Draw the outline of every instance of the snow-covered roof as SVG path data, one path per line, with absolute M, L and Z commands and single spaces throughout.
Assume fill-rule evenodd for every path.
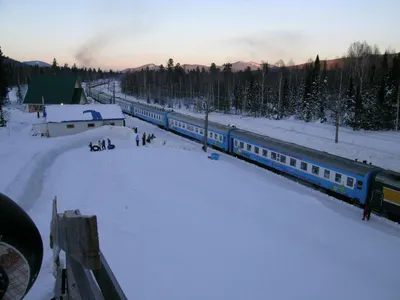
M 114 120 L 121 119 L 126 119 L 121 109 L 118 105 L 112 104 L 97 105 L 95 104 L 89 104 L 87 105 L 55 105 L 45 106 L 46 115 L 46 122 L 57 123 L 63 122 L 80 121 Z

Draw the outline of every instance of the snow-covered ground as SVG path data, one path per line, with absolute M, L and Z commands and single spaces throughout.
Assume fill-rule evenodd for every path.
M 97 214 L 101 248 L 126 294 L 129 299 L 308 299 L 398 299 L 400 294 L 397 276 L 399 267 L 400 227 L 374 215 L 369 223 L 361 221 L 361 210 L 250 164 L 222 154 L 219 161 L 208 160 L 200 145 L 128 116 L 127 125 L 138 127 L 140 133 L 154 133 L 156 138 L 150 145 L 136 147 L 134 132 L 128 128 L 106 127 L 95 129 L 76 135 L 49 139 L 30 136 L 30 124 L 35 121 L 35 115 L 11 109 L 10 130 L 0 128 L 0 166 L 6 172 L 0 172 L 0 192 L 7 194 L 27 210 L 36 223 L 42 235 L 45 251 L 41 273 L 26 299 L 50 299 L 54 281 L 51 271 L 51 252 L 49 248 L 49 229 L 52 199 L 57 196 L 60 211 L 79 208 L 83 214 Z M 88 143 L 109 137 L 117 149 L 101 152 L 89 152 Z
M 335 128 L 332 124 L 320 123 L 307 123 L 292 119 L 278 120 L 272 120 L 264 118 L 257 118 L 217 113 L 210 113 L 209 117 L 210 121 L 214 121 L 226 125 L 234 125 L 239 128 L 301 145 L 351 159 L 364 160 L 378 166 L 400 172 L 400 132 L 390 131 L 373 132 L 369 131 L 354 131 L 350 128 L 341 126 L 339 134 L 339 143 L 335 144 Z M 204 118 L 204 115 L 183 109 L 178 109 L 174 107 L 174 111 L 190 115 L 197 117 Z M 116 92 L 116 96 L 124 99 L 145 102 L 144 100 L 139 100 L 131 96 L 127 96 L 120 92 Z M 105 93 L 112 94 L 108 89 L 107 85 L 95 87 L 94 89 Z M 120 86 L 116 82 L 116 87 Z

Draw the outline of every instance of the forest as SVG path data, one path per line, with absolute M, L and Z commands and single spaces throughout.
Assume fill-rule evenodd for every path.
M 9 102 L 8 93 L 10 88 L 16 86 L 17 88 L 17 94 L 18 102 L 23 103 L 23 93 L 21 90 L 21 86 L 29 83 L 32 77 L 47 73 L 58 74 L 64 74 L 66 73 L 78 75 L 81 80 L 87 82 L 114 77 L 118 75 L 111 70 L 105 71 L 100 69 L 84 68 L 78 68 L 75 64 L 70 68 L 67 63 L 60 67 L 55 57 L 51 67 L 40 67 L 37 65 L 34 66 L 28 65 L 12 59 L 3 55 L 0 46 L 0 127 L 6 126 L 6 119 L 2 107 Z
M 354 42 L 349 46 L 346 57 L 328 61 L 320 60 L 319 56 L 303 65 L 286 64 L 281 60 L 273 65 L 264 62 L 258 70 L 252 71 L 249 67 L 243 71 L 233 72 L 231 63 L 227 63 L 219 68 L 213 62 L 208 69 L 198 67 L 192 70 L 186 70 L 171 58 L 167 61 L 166 66 L 161 65 L 156 70 L 144 69 L 126 73 L 121 77 L 120 86 L 123 93 L 171 108 L 176 107 L 190 109 L 202 112 L 208 107 L 208 111 L 268 118 L 279 120 L 290 116 L 304 121 L 330 122 L 351 127 L 355 130 L 387 130 L 398 129 L 400 85 L 400 55 L 390 51 L 380 52 L 377 46 L 372 46 L 365 42 Z

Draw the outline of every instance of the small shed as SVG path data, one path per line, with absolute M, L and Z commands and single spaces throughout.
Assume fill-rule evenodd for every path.
M 33 77 L 28 85 L 28 89 L 24 99 L 24 104 L 28 105 L 29 112 L 42 111 L 44 105 L 61 105 L 84 104 L 88 104 L 87 98 L 80 81 L 77 75 L 73 74 L 43 74 Z
M 45 106 L 44 112 L 45 120 L 45 124 L 42 124 L 42 132 L 49 137 L 54 137 L 75 134 L 91 129 L 106 125 L 115 126 L 125 126 L 125 117 L 119 105 L 111 104 L 99 105 L 93 104 L 89 104 L 87 105 L 55 105 Z

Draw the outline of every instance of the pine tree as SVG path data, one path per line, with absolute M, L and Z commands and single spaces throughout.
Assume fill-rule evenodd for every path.
M 7 79 L 6 66 L 4 62 L 4 57 L 0 46 L 0 127 L 5 127 L 6 123 L 5 117 L 3 111 L 3 107 L 5 103 L 7 95 L 8 95 L 8 86 Z
M 18 84 L 17 88 L 17 92 L 16 94 L 17 98 L 17 102 L 18 104 L 22 104 L 23 102 L 23 97 L 20 85 Z

